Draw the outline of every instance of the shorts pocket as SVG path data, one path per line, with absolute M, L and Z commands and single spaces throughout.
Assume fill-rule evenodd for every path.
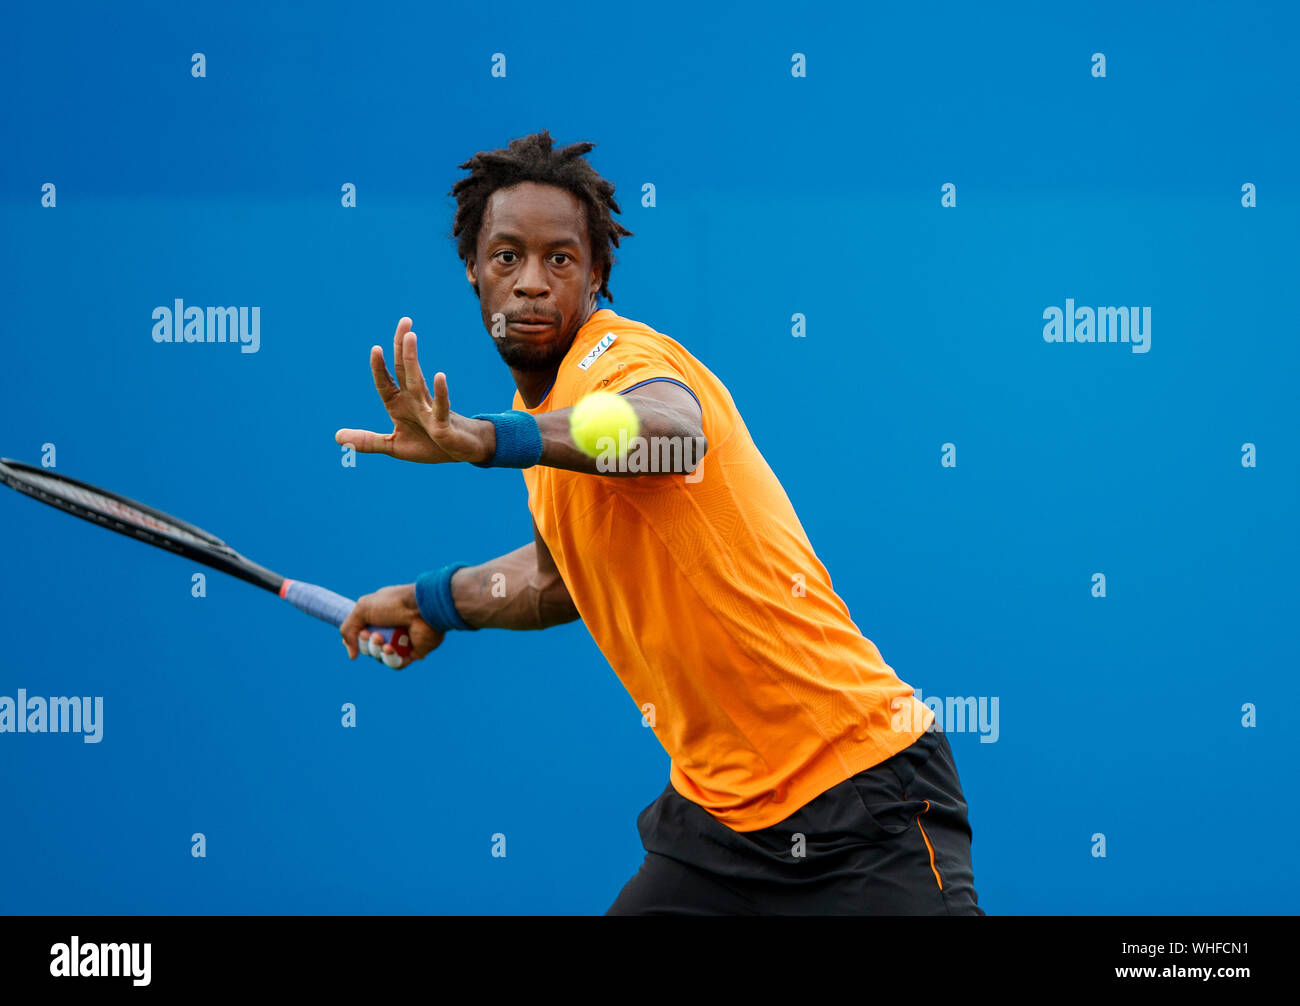
M 872 841 L 884 841 L 907 832 L 916 817 L 926 809 L 926 800 L 908 800 L 900 776 L 887 761 L 850 777 L 849 781 L 858 797 L 865 818 L 864 829 Z

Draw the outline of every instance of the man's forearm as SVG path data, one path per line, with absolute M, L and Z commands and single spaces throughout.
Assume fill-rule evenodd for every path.
M 655 453 L 653 468 L 609 463 L 618 456 L 611 452 L 608 457 L 592 457 L 581 451 L 573 441 L 570 425 L 571 407 L 537 416 L 543 443 L 543 452 L 539 464 L 589 474 L 599 474 L 614 477 L 634 477 L 644 474 L 691 473 L 703 458 L 708 446 L 693 405 L 690 409 L 677 408 L 646 396 L 628 395 L 626 399 L 638 415 L 639 437 L 650 451 Z
M 477 566 L 467 566 L 456 571 L 451 580 L 452 599 L 461 618 L 473 628 L 500 628 L 520 630 L 540 629 L 573 621 L 579 617 L 562 579 L 556 573 L 544 574 L 538 570 L 536 543 L 530 543 L 510 553 Z

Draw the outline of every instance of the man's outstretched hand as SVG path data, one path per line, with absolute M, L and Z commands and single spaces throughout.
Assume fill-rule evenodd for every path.
M 335 439 L 338 444 L 351 444 L 358 452 L 386 454 L 399 459 L 424 463 L 442 463 L 455 461 L 482 462 L 489 460 L 495 451 L 495 429 L 491 421 L 470 419 L 451 411 L 446 376 L 441 372 L 436 373 L 432 395 L 423 377 L 417 354 L 417 336 L 411 329 L 412 320 L 404 316 L 398 323 L 394 340 L 395 378 L 389 374 L 380 345 L 371 348 L 370 361 L 375 386 L 394 425 L 393 431 L 388 434 L 352 429 L 338 429 Z

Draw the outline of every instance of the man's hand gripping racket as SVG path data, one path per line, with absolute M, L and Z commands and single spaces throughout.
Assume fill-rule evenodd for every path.
M 360 598 L 340 626 L 340 632 L 351 659 L 361 653 L 376 657 L 395 669 L 401 669 L 414 660 L 421 659 L 441 644 L 446 633 L 433 628 L 420 617 L 413 584 L 386 587 Z M 374 631 L 370 626 L 391 625 L 406 626 L 399 634 L 395 648 L 385 630 Z

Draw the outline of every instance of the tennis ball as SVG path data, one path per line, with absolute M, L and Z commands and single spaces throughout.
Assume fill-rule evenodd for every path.
M 614 450 L 624 447 L 639 434 L 639 420 L 633 406 L 623 396 L 607 391 L 596 391 L 582 398 L 572 409 L 570 416 L 570 429 L 573 440 L 580 450 L 591 457 L 598 457 L 602 451 L 598 441 L 606 437 L 612 438 Z M 620 441 L 620 431 L 626 431 L 624 438 Z

